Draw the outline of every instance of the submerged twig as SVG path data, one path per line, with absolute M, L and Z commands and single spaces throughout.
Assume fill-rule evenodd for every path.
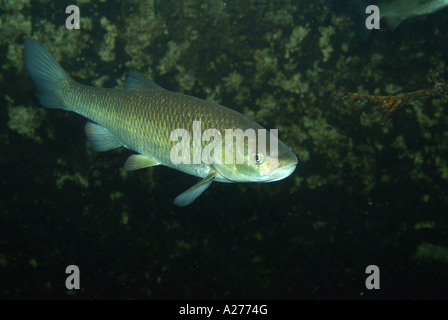
M 425 89 L 407 93 L 402 93 L 391 96 L 378 96 L 359 93 L 346 93 L 339 91 L 333 91 L 332 96 L 335 101 L 344 100 L 351 103 L 356 102 L 362 102 L 366 101 L 374 104 L 374 110 L 384 110 L 385 114 L 381 120 L 381 124 L 384 124 L 401 105 L 407 104 L 415 100 L 428 97 L 441 95 L 448 92 L 448 84 L 443 82 L 432 76 L 431 79 L 435 84 L 433 88 Z

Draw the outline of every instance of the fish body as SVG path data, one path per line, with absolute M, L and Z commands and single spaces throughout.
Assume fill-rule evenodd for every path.
M 442 9 L 448 5 L 448 0 L 385 0 L 379 2 L 378 6 L 380 10 L 380 17 L 385 19 L 388 27 L 393 30 L 397 28 L 403 21 L 413 17 L 428 15 L 436 12 Z
M 280 180 L 290 175 L 294 171 L 298 161 L 295 155 L 289 148 L 270 133 L 265 134 L 267 143 L 275 140 L 277 145 L 275 149 L 259 148 L 251 153 L 250 145 L 251 139 L 260 139 L 265 129 L 261 126 L 238 112 L 220 105 L 190 96 L 165 90 L 136 71 L 131 70 L 123 89 L 98 88 L 84 85 L 73 80 L 62 68 L 46 49 L 33 40 L 26 38 L 24 54 L 26 68 L 34 82 L 38 99 L 47 108 L 58 108 L 78 113 L 92 121 L 87 123 L 85 130 L 93 149 L 97 151 L 106 151 L 123 146 L 137 153 L 129 157 L 124 167 L 127 171 L 158 165 L 164 165 L 201 178 L 201 181 L 177 197 L 174 201 L 176 205 L 183 206 L 190 204 L 214 181 L 223 182 L 268 182 Z M 220 152 L 210 153 L 213 161 L 209 161 L 193 152 L 205 150 L 212 140 L 197 138 L 198 133 L 214 130 L 222 134 L 223 142 L 226 130 L 254 130 L 256 136 L 248 137 L 239 147 L 235 144 L 227 146 Z M 181 162 L 173 161 L 173 151 L 180 142 L 173 138 L 173 133 L 181 129 L 185 137 L 189 137 L 187 148 L 187 157 Z M 231 148 L 231 161 L 220 161 Z M 236 161 L 237 156 L 243 152 L 243 162 Z

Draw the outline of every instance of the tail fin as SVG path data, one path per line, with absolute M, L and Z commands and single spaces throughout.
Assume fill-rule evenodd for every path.
M 63 101 L 60 98 L 59 93 L 58 80 L 71 79 L 67 73 L 63 69 L 49 52 L 37 42 L 31 39 L 26 39 L 24 53 L 25 66 L 34 83 L 36 91 L 36 95 L 42 105 L 48 108 L 60 108 L 65 109 Z

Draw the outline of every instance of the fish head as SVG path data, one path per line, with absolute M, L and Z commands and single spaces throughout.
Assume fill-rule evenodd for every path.
M 238 140 L 238 137 L 231 146 L 226 142 L 222 159 L 227 160 L 213 165 L 221 179 L 231 182 L 271 182 L 281 180 L 287 177 L 293 173 L 298 163 L 298 157 L 284 143 L 277 139 L 277 135 L 263 129 L 255 136 L 251 136 L 245 135 L 244 139 Z M 229 161 L 229 152 L 232 148 L 231 157 L 232 161 Z

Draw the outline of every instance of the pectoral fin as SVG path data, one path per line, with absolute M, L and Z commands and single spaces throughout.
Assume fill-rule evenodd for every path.
M 190 204 L 206 190 L 210 185 L 213 181 L 216 175 L 216 171 L 213 169 L 211 169 L 207 177 L 206 177 L 198 183 L 193 186 L 175 198 L 174 203 L 175 205 L 180 206 L 186 206 Z
M 159 162 L 155 160 L 148 156 L 140 154 L 136 154 L 129 156 L 125 163 L 124 168 L 125 170 L 129 171 L 134 170 L 141 169 L 158 165 L 160 164 Z

